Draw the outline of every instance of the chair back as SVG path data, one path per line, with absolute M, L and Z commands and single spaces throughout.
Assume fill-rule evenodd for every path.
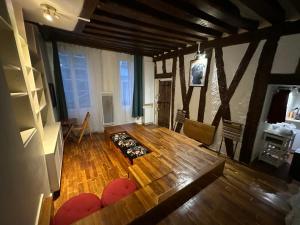
M 183 130 L 184 134 L 189 137 L 202 143 L 207 146 L 212 144 L 214 140 L 215 130 L 215 126 L 213 126 L 196 121 L 191 120 L 189 119 L 185 119 Z
M 186 115 L 186 112 L 187 111 L 178 109 L 177 112 L 175 119 L 175 122 L 173 127 L 173 131 L 177 130 L 176 129 L 176 126 L 179 124 L 184 124 L 185 119 Z
M 178 109 L 177 112 L 175 119 L 176 122 L 178 123 L 182 123 L 183 124 L 185 120 L 186 112 L 186 111 Z
M 91 113 L 87 112 L 84 120 L 83 121 L 82 126 L 81 124 L 81 129 L 83 129 L 84 130 L 87 126 L 89 121 L 90 115 L 90 114 Z
M 223 123 L 223 137 L 229 139 L 230 139 L 234 141 L 240 141 L 241 136 L 242 132 L 243 125 L 239 123 L 233 122 L 228 120 L 224 120 Z

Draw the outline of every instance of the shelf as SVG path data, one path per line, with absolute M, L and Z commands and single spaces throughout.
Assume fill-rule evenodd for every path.
M 26 66 L 27 70 L 32 70 L 33 72 L 40 73 L 37 69 L 31 66 Z
M 31 128 L 20 132 L 21 137 L 23 142 L 24 147 L 26 147 L 36 132 L 38 130 L 35 128 Z
M 37 111 L 36 109 L 36 114 L 37 114 L 43 110 L 43 108 L 44 110 L 47 105 L 45 102 L 42 106 L 41 105 Z
M 13 65 L 5 65 L 3 66 L 4 70 L 10 70 L 17 71 L 21 71 L 21 68 L 17 66 Z
M 27 92 L 13 92 L 15 93 L 10 93 L 11 97 L 15 98 L 27 96 L 28 95 Z
M 41 110 L 42 112 L 43 108 L 44 110 L 47 104 L 45 103 L 40 107 L 40 112 Z
M 56 146 L 57 141 L 59 137 L 58 137 L 60 130 L 60 124 L 61 123 L 57 122 L 51 125 L 46 125 L 44 128 L 44 140 L 43 138 L 44 151 L 45 155 L 49 154 L 53 154 L 55 152 Z
M 0 30 L 8 30 L 13 31 L 12 27 L 1 15 L 0 17 Z
M 43 89 L 41 86 L 40 88 L 36 88 L 30 91 L 32 92 L 44 90 Z

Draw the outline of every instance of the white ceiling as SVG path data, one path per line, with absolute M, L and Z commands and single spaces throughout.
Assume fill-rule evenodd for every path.
M 34 22 L 44 25 L 48 25 L 54 27 L 71 31 L 74 29 L 78 21 L 79 20 L 75 17 L 80 15 L 83 6 L 84 0 L 12 0 L 22 6 L 24 11 L 24 15 L 25 19 Z M 56 8 L 59 13 L 66 14 L 64 15 L 59 14 L 60 19 L 55 19 L 51 22 L 47 21 L 43 16 L 42 11 L 39 4 L 48 4 Z M 67 16 L 72 15 L 74 16 Z

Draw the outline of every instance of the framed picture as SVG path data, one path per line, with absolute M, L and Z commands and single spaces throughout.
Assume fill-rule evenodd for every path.
M 190 71 L 189 82 L 189 86 L 204 86 L 205 82 L 206 69 L 207 65 L 207 58 L 203 57 L 200 57 L 200 58 L 193 60 L 190 61 Z

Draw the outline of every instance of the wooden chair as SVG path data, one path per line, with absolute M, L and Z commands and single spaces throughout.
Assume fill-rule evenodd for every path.
M 78 139 L 77 143 L 80 144 L 81 141 L 83 136 L 84 135 L 86 130 L 88 130 L 90 136 L 92 139 L 92 135 L 91 130 L 89 124 L 90 114 L 91 113 L 87 112 L 84 120 L 82 124 L 80 125 L 74 125 L 71 130 L 72 133 L 76 136 L 77 133 Z
M 175 119 L 175 122 L 172 130 L 175 131 L 177 124 L 184 124 L 186 113 L 186 111 L 178 109 L 177 112 Z
M 237 146 L 241 138 L 242 130 L 243 125 L 239 123 L 233 122 L 228 120 L 224 120 L 223 123 L 223 131 L 222 138 L 218 153 L 220 153 L 222 145 L 224 138 L 230 139 L 236 142 L 233 154 L 233 159 L 237 148 Z
M 196 121 L 191 120 L 189 119 L 185 119 L 183 130 L 184 134 L 189 137 L 202 143 L 203 145 L 208 146 L 212 144 L 214 140 L 215 130 L 215 126 L 213 126 Z

